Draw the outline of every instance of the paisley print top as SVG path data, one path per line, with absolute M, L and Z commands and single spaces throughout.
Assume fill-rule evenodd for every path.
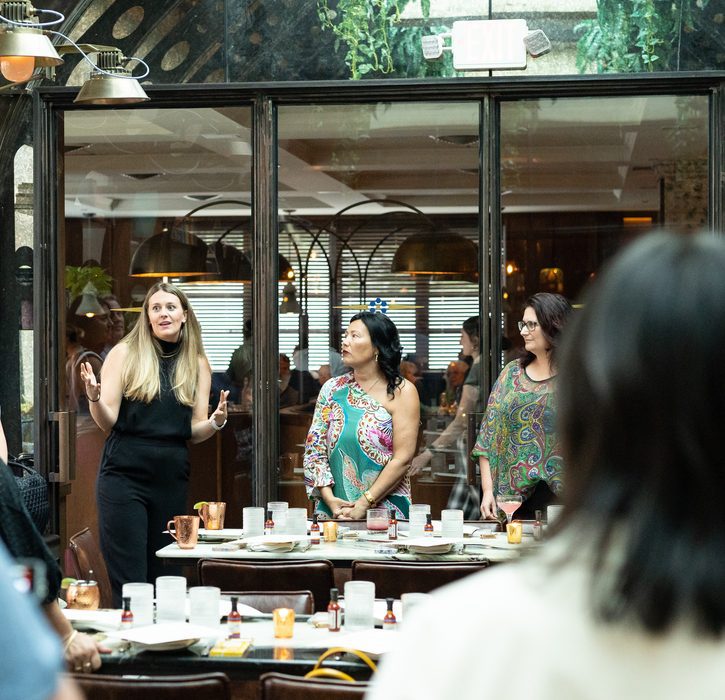
M 393 455 L 392 417 L 384 407 L 366 393 L 355 380 L 352 373 L 329 379 L 319 393 L 311 426 L 307 436 L 304 457 L 304 476 L 308 497 L 314 500 L 316 511 L 329 517 L 331 513 L 320 497 L 318 488 L 331 485 L 335 496 L 354 502 L 371 486 Z M 410 499 L 410 483 L 407 475 L 380 503 L 379 507 L 394 509 L 399 517 L 408 518 Z
M 472 455 L 475 459 L 481 455 L 489 459 L 495 496 L 519 491 L 525 501 L 539 480 L 544 480 L 555 494 L 561 494 L 562 459 L 558 442 L 554 431 L 556 394 L 555 377 L 538 382 L 529 378 L 518 359 L 506 365 L 494 386 L 489 398 L 486 411 Z

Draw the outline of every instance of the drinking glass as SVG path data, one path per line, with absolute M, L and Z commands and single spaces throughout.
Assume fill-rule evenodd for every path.
M 415 513 L 431 514 L 431 505 L 427 504 L 420 503 L 410 504 L 409 511 L 410 514 Z
M 368 535 L 380 539 L 387 539 L 387 534 L 389 522 L 389 513 L 387 509 L 383 508 L 371 508 L 367 510 L 366 518 Z
M 186 579 L 182 576 L 162 576 L 156 578 L 156 618 L 157 622 L 179 621 L 184 622 L 186 618 Z
M 507 523 L 511 523 L 513 514 L 520 506 L 522 502 L 522 497 L 520 493 L 515 493 L 513 494 L 499 495 L 497 499 L 497 507 L 506 514 L 507 519 Z
M 409 616 L 413 609 L 431 598 L 430 594 L 426 593 L 412 592 L 401 594 L 402 614 L 402 622 L 409 618 Z
M 273 610 L 273 626 L 275 638 L 292 638 L 294 628 L 295 614 L 293 609 L 287 608 L 278 608 Z
M 463 527 L 464 515 L 463 510 L 457 509 L 445 509 L 441 511 L 441 531 L 442 537 L 451 538 L 463 538 Z
M 287 520 L 286 533 L 292 535 L 307 535 L 307 510 L 304 508 L 290 508 L 287 512 Z
M 275 534 L 287 534 L 287 517 L 289 506 L 288 502 L 269 502 L 267 505 L 267 511 L 271 510 L 273 519 L 275 525 L 274 530 Z
M 522 525 L 521 521 L 513 521 L 507 523 L 506 527 L 507 537 L 507 542 L 510 544 L 521 544 L 522 540 L 523 525 Z
M 198 533 L 200 517 L 196 515 L 179 515 L 168 521 L 167 526 L 169 533 L 181 549 L 192 549 L 196 547 L 198 539 Z
M 217 627 L 220 622 L 219 604 L 220 600 L 220 588 L 212 586 L 196 586 L 189 589 L 190 614 L 189 619 L 189 623 L 210 627 Z
M 561 514 L 563 507 L 562 505 L 548 505 L 547 508 L 547 526 L 552 525 Z
M 224 528 L 225 513 L 226 507 L 226 502 L 206 502 L 201 505 L 198 511 L 200 518 L 204 524 L 204 528 L 208 530 L 220 530 Z
M 357 580 L 344 583 L 344 626 L 346 630 L 369 629 L 374 628 L 374 613 L 375 583 L 367 581 Z
M 66 592 L 66 597 L 67 607 L 71 609 L 90 610 L 98 609 L 100 602 L 100 590 L 96 581 L 90 580 L 76 580 L 70 584 Z
M 264 530 L 265 512 L 263 507 L 245 507 L 243 510 L 243 519 L 242 524 L 244 536 L 247 537 L 259 536 L 263 535 Z
M 410 512 L 409 521 L 409 538 L 423 537 L 425 533 L 425 526 L 427 513 L 418 511 L 419 512 Z
M 133 622 L 134 628 L 153 624 L 153 609 L 154 587 L 152 583 L 133 582 L 123 584 L 122 591 L 122 597 L 130 597 L 131 610 L 134 616 Z

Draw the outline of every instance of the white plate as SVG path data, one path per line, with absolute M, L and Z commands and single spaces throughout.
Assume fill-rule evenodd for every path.
M 157 650 L 167 650 L 185 648 L 201 638 L 215 636 L 215 630 L 201 625 L 177 622 L 168 622 L 109 633 L 109 637 L 118 638 L 141 645 L 145 648 Z
M 139 642 L 135 642 L 139 647 L 145 650 L 154 651 L 170 651 L 184 649 L 199 641 L 200 638 L 191 638 L 193 639 L 179 640 L 171 642 L 152 644 L 146 644 Z

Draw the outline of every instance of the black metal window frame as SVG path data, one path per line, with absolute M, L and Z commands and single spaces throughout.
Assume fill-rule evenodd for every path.
M 275 497 L 279 444 L 278 399 L 276 388 L 278 371 L 278 308 L 270 313 L 269 299 L 277 299 L 277 107 L 284 105 L 347 104 L 377 102 L 469 101 L 480 103 L 479 222 L 480 315 L 484 322 L 482 345 L 489 348 L 488 362 L 482 362 L 482 385 L 487 392 L 500 369 L 501 345 L 501 305 L 500 295 L 493 292 L 501 287 L 502 221 L 500 195 L 500 104 L 505 101 L 545 98 L 663 95 L 707 95 L 710 100 L 709 184 L 709 227 L 722 235 L 725 231 L 723 208 L 725 192 L 725 72 L 702 72 L 642 75 L 538 77 L 534 78 L 502 76 L 431 81 L 415 80 L 385 80 L 244 84 L 144 86 L 151 101 L 128 109 L 184 108 L 191 103 L 201 107 L 250 106 L 253 112 L 253 223 L 255 238 L 252 263 L 256 272 L 252 298 L 252 315 L 255 320 L 254 366 L 255 370 L 253 429 L 254 458 L 253 497 L 258 505 Z M 59 441 L 44 418 L 59 405 L 57 354 L 62 344 L 56 329 L 61 293 L 59 235 L 62 213 L 62 114 L 90 107 L 73 105 L 76 88 L 40 87 L 34 91 L 35 271 L 35 347 L 46 351 L 35 354 L 37 442 L 35 456 L 53 472 Z

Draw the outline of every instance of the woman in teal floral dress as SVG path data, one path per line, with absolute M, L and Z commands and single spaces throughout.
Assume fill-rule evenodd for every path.
M 486 411 L 472 455 L 478 457 L 482 482 L 481 514 L 486 518 L 499 518 L 496 498 L 513 493 L 520 493 L 524 504 L 542 480 L 556 496 L 561 492 L 562 460 L 554 426 L 556 410 L 556 350 L 561 332 L 571 311 L 570 303 L 559 294 L 537 293 L 526 302 L 523 319 L 519 324 L 527 355 L 506 365 L 491 392 Z
M 342 344 L 342 360 L 353 372 L 328 380 L 320 390 L 312 423 L 307 438 L 304 459 L 304 475 L 308 497 L 315 501 L 315 510 L 323 516 L 344 519 L 364 519 L 367 510 L 375 505 L 395 510 L 399 517 L 408 517 L 410 501 L 409 465 L 415 451 L 419 417 L 419 400 L 415 386 L 401 377 L 399 370 L 401 352 L 397 329 L 386 315 L 363 312 L 352 317 Z

